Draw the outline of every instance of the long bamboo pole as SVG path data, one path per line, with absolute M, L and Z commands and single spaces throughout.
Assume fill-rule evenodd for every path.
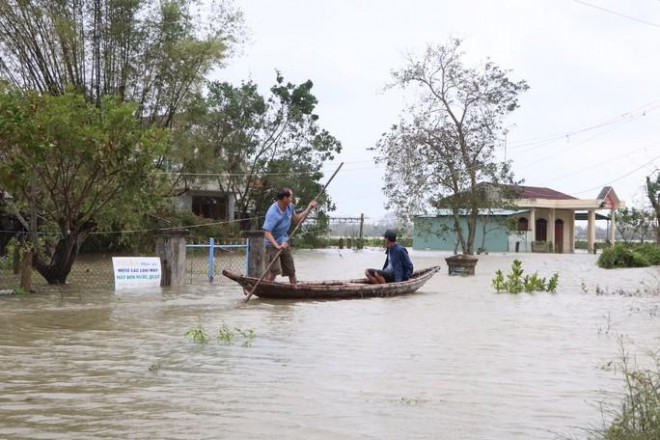
M 268 273 L 271 267 L 280 255 L 284 248 L 280 248 L 275 257 L 271 261 L 266 268 L 264 272 L 257 282 L 253 287 L 244 302 L 248 302 L 258 286 L 263 280 Z M 332 181 L 343 165 L 343 161 L 335 171 L 324 186 L 313 200 L 317 200 L 323 193 Z M 291 239 L 305 220 L 308 214 L 305 214 L 303 218 L 298 222 L 294 229 L 289 236 L 289 241 Z

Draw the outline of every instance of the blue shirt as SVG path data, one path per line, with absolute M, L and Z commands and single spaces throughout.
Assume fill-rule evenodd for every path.
M 283 242 L 287 241 L 289 237 L 288 234 L 291 224 L 294 212 L 294 208 L 293 204 L 288 204 L 284 211 L 280 209 L 278 202 L 274 202 L 269 208 L 266 214 L 264 223 L 262 229 L 269 231 L 273 236 L 278 244 L 282 244 Z M 266 239 L 266 246 L 272 246 L 272 244 Z

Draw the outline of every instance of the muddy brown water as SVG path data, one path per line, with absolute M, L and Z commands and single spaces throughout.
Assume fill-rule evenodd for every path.
M 660 350 L 660 269 L 652 268 L 609 271 L 596 268 L 594 255 L 522 255 L 524 270 L 547 276 L 560 272 L 558 294 L 497 294 L 490 285 L 496 269 L 508 271 L 515 254 L 481 255 L 475 277 L 448 277 L 443 253 L 412 251 L 416 268 L 439 264 L 444 268 L 414 296 L 336 301 L 299 302 L 252 300 L 246 304 L 240 287 L 226 281 L 177 288 L 121 291 L 64 288 L 30 296 L 0 296 L 0 438 L 15 439 L 265 439 L 552 439 L 564 434 L 584 438 L 583 429 L 601 424 L 600 401 L 616 402 L 623 383 L 616 366 L 622 346 L 642 362 L 647 350 Z M 325 250 L 295 252 L 300 280 L 360 277 L 364 268 L 382 265 L 382 250 Z M 215 336 L 222 325 L 255 332 L 251 341 L 236 333 L 230 345 Z M 184 333 L 201 325 L 212 339 L 205 345 L 191 343 Z

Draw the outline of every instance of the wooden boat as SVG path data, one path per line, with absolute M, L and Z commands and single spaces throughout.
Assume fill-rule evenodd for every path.
M 252 294 L 262 298 L 277 299 L 348 299 L 395 296 L 413 293 L 425 284 L 434 274 L 440 270 L 440 266 L 434 266 L 416 271 L 410 279 L 406 281 L 383 284 L 369 284 L 366 278 L 347 280 L 308 282 L 300 282 L 293 285 L 287 282 L 271 282 L 263 280 Z M 248 294 L 259 280 L 258 278 L 243 276 L 223 269 L 223 275 L 235 281 L 243 287 L 244 293 Z

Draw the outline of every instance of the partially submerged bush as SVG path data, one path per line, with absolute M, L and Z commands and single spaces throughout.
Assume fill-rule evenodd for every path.
M 619 243 L 611 247 L 604 249 L 597 262 L 598 266 L 602 268 L 618 268 L 641 267 L 646 267 L 652 265 L 660 265 L 660 245 L 649 243 L 634 245 L 628 245 Z
M 539 276 L 537 271 L 530 275 L 523 275 L 522 262 L 516 258 L 512 265 L 512 272 L 504 276 L 501 270 L 496 270 L 496 276 L 492 281 L 493 286 L 498 292 L 503 291 L 514 293 L 526 292 L 530 293 L 536 291 L 545 291 L 554 293 L 558 285 L 558 273 L 554 273 L 549 280 Z

